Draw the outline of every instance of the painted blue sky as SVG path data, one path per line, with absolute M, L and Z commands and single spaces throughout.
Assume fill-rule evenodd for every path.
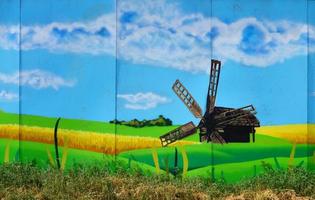
M 19 92 L 22 113 L 38 115 L 107 121 L 115 118 L 115 102 L 117 102 L 117 119 L 153 118 L 161 114 L 171 118 L 176 125 L 195 119 L 171 90 L 171 86 L 176 79 L 180 79 L 193 95 L 200 105 L 204 109 L 209 78 L 210 58 L 220 59 L 223 63 L 216 106 L 239 107 L 253 103 L 257 110 L 259 118 L 263 125 L 314 122 L 315 118 L 312 109 L 315 99 L 314 77 L 315 41 L 314 1 L 302 0 L 298 1 L 282 0 L 260 1 L 237 0 L 233 1 L 221 0 L 206 0 L 192 1 L 186 0 L 166 1 L 107 0 L 81 1 L 79 5 L 77 0 L 49 1 L 22 0 L 20 17 L 19 0 L 6 1 L 0 1 L 0 108 L 6 111 L 18 113 L 19 109 Z M 21 38 L 21 54 L 19 54 L 19 34 Z

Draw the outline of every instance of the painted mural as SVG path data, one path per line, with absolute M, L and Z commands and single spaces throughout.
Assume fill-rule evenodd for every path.
M 260 1 L 238 0 L 201 0 L 197 1 L 181 0 L 99 0 L 87 1 L 65 0 L 60 1 L 8 0 L 0 2 L 0 163 L 16 162 L 32 162 L 43 168 L 53 167 L 65 170 L 78 166 L 102 165 L 107 162 L 120 162 L 131 168 L 138 168 L 150 174 L 165 174 L 184 177 L 206 177 L 234 182 L 244 178 L 249 178 L 261 173 L 266 165 L 276 168 L 304 167 L 310 169 L 315 169 L 315 67 L 315 2 L 306 0 L 295 1 L 283 0 Z

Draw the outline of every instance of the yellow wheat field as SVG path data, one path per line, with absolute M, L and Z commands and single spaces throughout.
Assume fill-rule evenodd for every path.
M 160 140 L 156 138 L 118 135 L 101 133 L 81 131 L 68 130 L 62 129 L 58 129 L 58 144 L 63 147 L 66 139 L 67 141 L 67 146 L 70 148 L 80 149 L 98 152 L 101 152 L 107 154 L 117 154 L 121 152 L 138 149 L 161 147 Z M 30 141 L 50 144 L 54 144 L 54 129 L 50 128 L 34 127 L 14 125 L 0 125 L 0 138 L 5 138 L 17 140 Z M 195 143 L 194 142 L 184 141 L 180 141 L 176 143 L 180 145 Z
M 315 144 L 315 125 L 313 124 L 297 124 L 295 125 L 274 126 L 265 126 L 257 128 L 256 131 L 259 135 L 260 134 L 281 138 L 286 139 L 293 143 L 301 144 L 305 144 L 307 143 L 311 144 Z

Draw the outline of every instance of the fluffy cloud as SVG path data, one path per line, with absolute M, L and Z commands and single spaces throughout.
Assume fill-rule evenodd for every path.
M 19 45 L 19 26 L 6 26 L 0 25 L 0 47 L 3 49 L 7 49 L 5 50 L 11 49 L 18 50 Z
M 209 61 L 211 56 L 222 60 L 230 60 L 251 66 L 264 67 L 281 62 L 289 58 L 307 53 L 307 25 L 302 23 L 293 22 L 285 20 L 279 21 L 258 20 L 257 18 L 252 17 L 240 19 L 230 23 L 226 23 L 217 18 L 210 18 L 197 13 L 188 15 L 181 12 L 173 5 L 169 5 L 162 1 L 140 5 L 134 1 L 122 1 L 119 11 L 120 20 L 119 35 L 119 48 L 121 48 L 119 56 L 137 63 L 145 63 L 163 65 L 189 71 L 208 71 L 209 67 Z M 309 30 L 310 42 L 314 42 L 315 38 L 315 27 L 309 25 Z M 309 51 L 315 52 L 314 47 Z M 211 54 L 211 44 L 213 50 Z
M 59 23 L 57 22 L 44 25 L 22 26 L 21 33 L 21 46 L 23 50 L 42 49 L 46 49 L 52 52 L 69 52 L 76 53 L 99 54 L 115 54 L 115 35 L 116 31 L 115 16 L 113 12 L 112 14 L 102 16 L 92 21 L 88 22 Z M 19 39 L 19 26 L 6 26 L 0 25 L 0 47 L 4 49 L 18 49 Z
M 13 74 L 10 74 L 0 73 L 0 82 L 2 82 L 8 84 L 23 85 L 31 87 L 37 89 L 52 88 L 57 91 L 60 87 L 70 87 L 74 86 L 75 82 L 75 81 L 70 80 L 66 80 L 63 78 L 59 76 L 49 72 L 37 69 L 33 69 L 35 70 L 30 70 L 22 71 L 19 73 L 17 72 Z
M 116 57 L 116 27 L 118 32 L 117 49 L 118 57 L 135 63 L 156 65 L 196 72 L 208 72 L 210 57 L 222 60 L 230 60 L 251 66 L 264 67 L 281 62 L 292 57 L 307 54 L 307 39 L 310 43 L 309 52 L 315 52 L 315 27 L 301 23 L 284 20 L 276 21 L 262 20 L 252 17 L 239 19 L 229 24 L 217 18 L 212 18 L 205 16 L 200 13 L 190 14 L 183 13 L 176 4 L 167 3 L 163 1 L 152 1 L 120 0 L 118 6 L 118 20 L 116 25 L 115 13 L 109 13 L 89 22 L 57 23 L 42 25 L 31 25 L 22 27 L 22 46 L 23 50 L 46 49 L 53 52 L 63 52 L 95 54 L 108 54 Z M 0 26 L 0 48 L 7 49 L 18 49 L 18 26 Z
M 123 99 L 127 102 L 124 106 L 125 106 L 125 108 L 136 110 L 145 110 L 157 107 L 160 104 L 164 104 L 169 102 L 170 100 L 167 98 L 151 92 L 145 93 L 143 93 L 139 92 L 141 93 L 131 94 L 118 94 L 117 97 Z
M 18 98 L 18 94 L 9 92 L 5 90 L 1 90 L 0 93 L 0 100 L 10 101 L 17 100 Z

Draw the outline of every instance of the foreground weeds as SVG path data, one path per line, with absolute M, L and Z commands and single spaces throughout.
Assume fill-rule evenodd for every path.
M 157 176 L 146 174 L 138 170 L 127 170 L 123 168 L 119 164 L 108 167 L 77 167 L 71 171 L 63 172 L 53 169 L 40 169 L 32 164 L 23 164 L 16 163 L 0 165 L 0 199 L 111 199 L 201 199 L 199 200 L 208 199 L 271 199 L 315 199 L 315 174 L 307 171 L 302 168 L 294 168 L 282 171 L 267 168 L 265 174 L 256 177 L 250 180 L 240 182 L 236 184 L 227 184 L 219 180 L 215 183 L 205 178 L 184 180 L 162 176 Z

